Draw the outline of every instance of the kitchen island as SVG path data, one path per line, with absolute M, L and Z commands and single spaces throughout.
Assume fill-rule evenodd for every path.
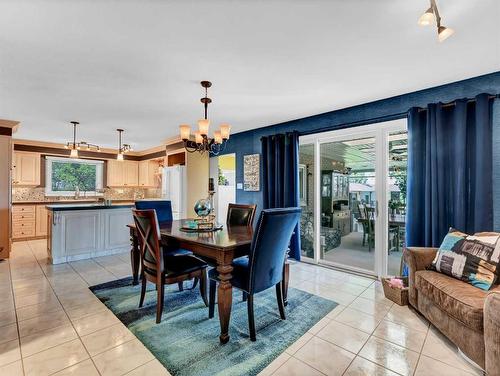
M 48 215 L 48 230 L 47 249 L 49 258 L 52 264 L 56 264 L 130 251 L 130 243 L 129 232 L 126 226 L 133 222 L 132 212 L 133 204 L 114 204 L 110 205 L 98 204 L 83 204 L 71 205 L 64 204 L 60 205 L 47 205 Z

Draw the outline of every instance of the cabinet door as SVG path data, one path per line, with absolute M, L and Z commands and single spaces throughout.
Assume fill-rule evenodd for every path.
M 107 163 L 107 185 L 111 187 L 124 186 L 124 163 L 126 163 L 122 161 L 110 160 Z
M 155 172 L 157 164 L 151 161 L 140 161 L 139 164 L 139 186 L 144 187 L 156 187 L 155 176 Z
M 14 161 L 13 168 L 13 185 L 36 186 L 40 185 L 40 155 L 36 153 L 22 152 L 14 152 L 13 161 Z
M 138 162 L 134 161 L 125 161 L 123 162 L 124 166 L 124 177 L 125 175 L 124 181 L 124 185 L 127 186 L 138 186 Z
M 38 205 L 36 208 L 36 236 L 47 236 L 48 211 L 45 207 L 45 205 Z

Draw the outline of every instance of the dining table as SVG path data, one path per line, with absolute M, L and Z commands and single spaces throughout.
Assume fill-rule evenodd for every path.
M 186 231 L 182 228 L 187 228 L 191 220 L 185 219 L 159 223 L 162 244 L 171 247 L 190 250 L 193 254 L 202 258 L 210 265 L 216 268 L 219 274 L 219 280 L 217 292 L 217 298 L 220 327 L 220 342 L 224 344 L 229 341 L 229 327 L 232 304 L 232 286 L 231 282 L 233 269 L 232 262 L 236 258 L 248 255 L 250 251 L 253 235 L 253 228 L 249 226 L 224 226 L 216 231 Z M 131 262 L 133 281 L 134 285 L 139 283 L 140 252 L 138 235 L 135 224 L 129 224 L 131 245 Z M 286 305 L 289 275 L 289 264 L 285 263 L 283 274 L 283 296 Z

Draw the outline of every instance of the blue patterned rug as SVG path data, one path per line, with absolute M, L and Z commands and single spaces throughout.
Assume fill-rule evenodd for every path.
M 140 286 L 132 286 L 131 277 L 95 286 L 90 288 L 97 297 L 116 315 L 174 376 L 223 375 L 256 375 L 337 305 L 337 303 L 290 287 L 286 310 L 287 320 L 280 320 L 274 288 L 258 294 L 254 298 L 257 341 L 251 342 L 248 335 L 248 327 L 246 303 L 241 301 L 241 291 L 234 290 L 230 327 L 230 342 L 221 346 L 218 338 L 220 330 L 217 309 L 214 319 L 208 319 L 208 309 L 204 304 L 197 289 L 179 292 L 176 285 L 167 286 L 165 294 L 165 304 L 161 324 L 155 324 L 156 306 L 156 292 L 154 286 L 149 284 L 144 306 L 139 309 Z

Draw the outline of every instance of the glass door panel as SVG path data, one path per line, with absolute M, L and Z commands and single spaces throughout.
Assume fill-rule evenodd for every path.
M 301 245 L 301 256 L 304 258 L 314 259 L 314 196 L 315 192 L 314 179 L 314 170 L 315 166 L 314 153 L 314 143 L 301 145 L 299 147 L 299 197 L 302 210 L 300 225 Z
M 400 271 L 402 255 L 402 251 L 405 244 L 406 200 L 407 154 L 408 147 L 407 136 L 407 131 L 392 132 L 388 134 L 388 139 L 389 154 L 388 173 L 388 187 L 387 191 L 388 207 L 388 250 L 388 275 L 400 275 Z
M 376 168 L 375 151 L 375 137 L 366 137 L 362 138 L 347 138 L 340 141 L 320 143 L 320 180 L 321 184 L 320 213 L 320 260 L 353 269 L 363 270 L 371 273 L 375 273 L 375 231 L 376 211 L 375 172 Z

